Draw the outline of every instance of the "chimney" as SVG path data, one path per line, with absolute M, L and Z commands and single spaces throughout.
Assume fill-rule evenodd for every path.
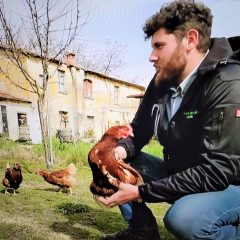
M 65 63 L 66 64 L 70 66 L 75 66 L 76 65 L 76 61 L 75 54 L 70 52 L 68 54 L 67 52 Z

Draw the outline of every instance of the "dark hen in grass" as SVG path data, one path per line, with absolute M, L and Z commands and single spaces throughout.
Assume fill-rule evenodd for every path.
M 22 178 L 21 168 L 19 164 L 17 163 L 16 162 L 11 170 L 11 168 L 9 164 L 7 164 L 5 171 L 5 177 L 2 181 L 3 185 L 6 187 L 5 190 L 5 194 L 9 193 L 8 192 L 8 189 L 13 189 L 13 193 L 15 196 L 15 190 L 19 188 L 21 183 L 22 183 L 23 177 Z

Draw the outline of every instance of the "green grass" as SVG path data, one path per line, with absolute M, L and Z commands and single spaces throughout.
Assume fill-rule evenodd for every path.
M 46 169 L 40 146 L 30 146 L 17 144 L 13 142 L 0 139 L 0 169 L 1 177 L 4 178 L 4 171 L 7 161 L 12 165 L 15 161 L 19 162 L 22 167 L 23 177 L 23 182 L 17 192 L 16 197 L 11 194 L 5 195 L 3 186 L 0 187 L 0 200 L 1 204 L 0 213 L 0 239 L 5 240 L 11 239 L 24 240 L 38 239 L 43 240 L 98 239 L 105 233 L 117 231 L 127 226 L 123 220 L 117 207 L 112 209 L 106 210 L 99 207 L 93 199 L 89 189 L 89 185 L 92 180 L 91 171 L 86 165 L 86 155 L 91 145 L 82 143 L 76 146 L 68 144 L 62 149 L 56 151 L 55 155 L 58 159 L 58 163 L 55 166 L 56 169 L 61 167 L 74 160 L 78 168 L 76 177 L 77 179 L 77 184 L 73 191 L 73 195 L 69 197 L 68 192 L 58 193 L 58 188 L 47 183 L 39 176 L 34 173 L 38 169 Z M 164 203 L 159 204 L 149 204 L 156 217 L 163 240 L 174 240 L 175 238 L 167 232 L 163 225 L 162 219 L 169 206 Z M 149 147 L 152 151 L 155 147 Z M 68 153 L 70 151 L 74 152 Z

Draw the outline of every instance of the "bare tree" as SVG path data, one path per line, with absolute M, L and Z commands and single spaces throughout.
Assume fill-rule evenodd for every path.
M 76 47 L 78 55 L 77 60 L 80 65 L 85 69 L 95 71 L 101 73 L 105 75 L 114 75 L 115 71 L 119 68 L 123 66 L 125 63 L 124 63 L 122 55 L 125 48 L 126 47 L 122 45 L 116 41 L 114 42 L 110 42 L 109 40 L 105 40 L 103 44 L 94 48 L 91 47 L 86 43 L 79 45 L 78 45 L 77 49 Z
M 13 13 L 7 8 L 7 1 L 0 0 L 0 50 L 4 52 L 5 58 L 15 67 L 20 71 L 28 85 L 24 85 L 17 82 L 13 79 L 6 68 L 0 66 L 0 70 L 11 83 L 24 90 L 34 93 L 37 97 L 38 109 L 45 155 L 45 160 L 48 168 L 52 168 L 52 162 L 50 158 L 50 148 L 48 138 L 48 123 L 44 117 L 44 113 L 46 106 L 46 98 L 49 79 L 51 78 L 50 73 L 49 66 L 53 60 L 59 61 L 66 52 L 71 44 L 73 43 L 81 28 L 84 25 L 87 18 L 87 13 L 80 15 L 79 0 L 59 1 L 48 0 L 44 1 L 30 0 L 24 0 L 26 16 L 19 12 L 13 17 Z M 42 83 L 40 84 L 36 76 L 32 76 L 24 61 L 24 56 L 28 56 L 29 50 L 39 57 L 41 63 L 42 73 Z M 80 23 L 81 18 L 85 18 L 85 21 Z

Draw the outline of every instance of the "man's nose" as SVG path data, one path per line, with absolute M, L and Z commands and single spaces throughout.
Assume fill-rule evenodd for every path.
M 150 55 L 149 60 L 150 62 L 154 62 L 158 60 L 158 58 L 154 53 L 154 51 L 152 51 Z

